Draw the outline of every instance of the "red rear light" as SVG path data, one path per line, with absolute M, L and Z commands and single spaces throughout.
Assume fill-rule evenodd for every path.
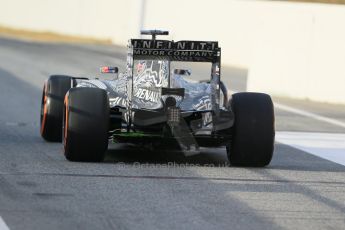
M 115 67 L 103 66 L 105 67 L 101 67 L 100 70 L 101 73 L 118 73 L 118 69 L 119 68 Z

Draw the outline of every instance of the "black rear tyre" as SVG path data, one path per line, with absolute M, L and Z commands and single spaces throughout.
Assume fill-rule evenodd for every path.
M 233 137 L 229 147 L 227 147 L 227 152 L 230 163 L 235 166 L 263 167 L 269 164 L 272 158 L 274 149 L 274 138 L 275 134 L 274 125 L 274 112 L 273 103 L 269 95 L 261 93 L 237 93 L 232 96 L 231 106 L 235 115 L 235 121 L 233 129 Z
M 40 131 L 41 135 L 45 140 L 55 142 L 62 142 L 62 127 L 63 107 L 63 103 L 65 95 L 70 88 L 75 84 L 75 80 L 71 77 L 62 75 L 52 75 L 47 80 L 44 85 L 41 104 L 40 125 Z
M 108 136 L 110 111 L 109 106 L 109 99 L 105 90 L 97 88 L 72 88 L 67 92 L 65 99 L 64 128 L 63 132 L 64 140 L 64 154 L 66 158 L 71 161 L 75 161 L 98 162 L 103 160 L 106 151 L 108 147 Z

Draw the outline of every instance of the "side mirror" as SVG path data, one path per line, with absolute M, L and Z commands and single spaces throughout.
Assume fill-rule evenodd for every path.
M 118 72 L 118 67 L 114 67 L 104 66 L 105 67 L 101 67 L 100 70 L 101 73 L 110 73 L 117 74 Z
M 174 69 L 174 74 L 179 75 L 185 75 L 190 76 L 191 74 L 191 70 L 185 69 Z

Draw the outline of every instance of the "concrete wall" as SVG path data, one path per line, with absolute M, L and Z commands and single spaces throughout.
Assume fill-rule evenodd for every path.
M 271 5 L 267 4 L 266 7 L 261 6 L 259 9 L 262 14 L 261 18 L 257 23 L 254 42 L 252 47 L 249 65 L 249 73 L 248 90 L 262 91 L 266 91 L 273 94 L 297 98 L 306 98 L 317 101 L 345 104 L 345 7 L 332 5 L 316 5 L 300 4 L 288 6 L 283 4 Z
M 345 6 L 334 5 L 289 3 L 268 1 L 200 0 L 60 0 L 33 0 L 29 1 L 13 0 L 0 0 L 0 24 L 20 28 L 24 28 L 42 31 L 52 31 L 61 33 L 99 38 L 108 38 L 118 44 L 126 44 L 128 38 L 139 36 L 138 32 L 140 28 L 161 28 L 170 30 L 172 34 L 168 37 L 176 40 L 183 39 L 219 40 L 222 50 L 222 60 L 224 64 L 247 68 L 249 72 L 248 81 L 248 91 L 262 91 L 278 95 L 322 101 L 345 104 Z
M 137 36 L 139 31 L 140 12 L 141 6 L 140 7 L 141 0 L 23 0 L 0 0 L 0 25 L 9 26 L 14 28 L 35 30 L 38 31 L 49 31 L 64 34 L 106 39 L 111 39 L 114 43 L 125 44 L 130 37 Z

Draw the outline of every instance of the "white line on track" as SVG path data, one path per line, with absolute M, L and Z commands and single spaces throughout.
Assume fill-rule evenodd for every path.
M 9 230 L 9 228 L 4 221 L 0 215 L 0 230 Z
M 279 109 L 289 112 L 294 113 L 299 115 L 308 117 L 331 124 L 345 128 L 345 123 L 338 120 L 326 117 L 309 112 L 302 110 L 290 107 L 290 106 L 283 105 L 278 103 L 274 103 L 274 106 Z
M 325 133 L 300 132 L 287 132 L 281 131 L 276 133 L 276 141 L 296 148 L 309 153 L 317 156 L 345 166 L 345 134 Z

